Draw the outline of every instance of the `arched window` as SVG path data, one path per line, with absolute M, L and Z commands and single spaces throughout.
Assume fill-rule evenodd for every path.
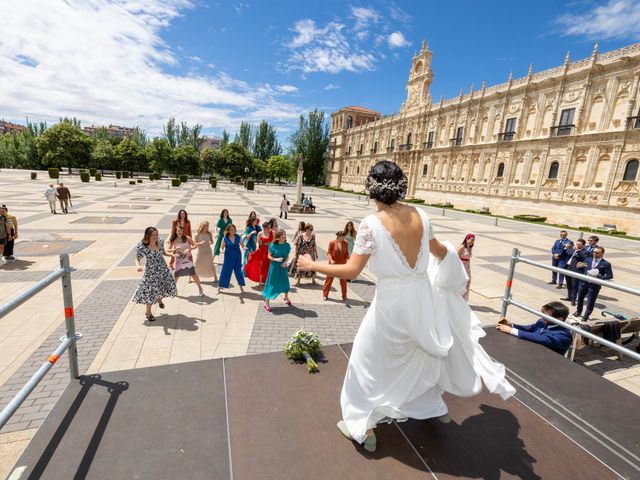
M 407 136 L 407 145 L 411 145 L 412 143 L 412 133 L 409 133 Z
M 559 163 L 557 162 L 553 162 L 550 166 L 548 177 L 548 179 L 557 179 L 558 175 L 559 167 Z
M 627 162 L 624 173 L 623 177 L 623 181 L 635 181 L 637 177 L 639 165 L 639 161 L 636 159 L 632 159 Z
M 356 173 L 357 174 L 359 175 L 360 171 L 360 166 L 357 166 Z
M 505 166 L 504 163 L 500 163 L 498 166 L 497 175 L 495 175 L 499 178 L 502 178 L 504 174 L 504 170 Z
M 348 167 L 349 166 L 345 165 L 345 174 L 349 173 L 348 172 Z
M 425 176 L 428 174 L 428 164 L 424 164 L 423 167 L 422 175 Z
M 353 118 L 351 116 L 347 116 L 347 123 L 346 127 L 347 129 L 352 128 L 353 124 Z

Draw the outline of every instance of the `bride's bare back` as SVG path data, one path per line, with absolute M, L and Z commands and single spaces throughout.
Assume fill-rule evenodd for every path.
M 395 204 L 394 206 L 380 210 L 377 215 L 382 224 L 397 244 L 411 268 L 415 268 L 419 256 L 424 230 L 422 218 L 419 213 L 415 208 L 400 204 Z

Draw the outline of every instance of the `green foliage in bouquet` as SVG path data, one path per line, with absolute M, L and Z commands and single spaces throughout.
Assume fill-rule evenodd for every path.
M 314 373 L 318 371 L 318 365 L 315 359 L 320 354 L 321 344 L 318 335 L 311 332 L 306 332 L 300 329 L 293 335 L 284 347 L 284 352 L 288 359 L 298 362 L 306 362 L 307 369 L 310 373 Z

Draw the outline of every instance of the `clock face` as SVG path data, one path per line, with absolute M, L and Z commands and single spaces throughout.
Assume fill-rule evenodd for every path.
M 414 68 L 414 72 L 418 75 L 422 73 L 423 68 L 423 64 L 422 61 L 418 61 L 420 62 L 417 62 Z

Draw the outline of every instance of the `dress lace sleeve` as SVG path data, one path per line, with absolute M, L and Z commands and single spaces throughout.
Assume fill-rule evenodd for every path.
M 428 223 L 428 239 L 431 240 L 435 238 L 434 232 L 433 230 L 433 226 L 430 220 Z
M 354 244 L 353 253 L 364 255 L 373 255 L 375 252 L 375 235 L 369 218 L 365 218 L 360 224 L 357 233 L 356 239 Z
M 146 254 L 145 249 L 145 247 L 141 241 L 137 246 L 136 249 L 136 257 L 139 262 Z

